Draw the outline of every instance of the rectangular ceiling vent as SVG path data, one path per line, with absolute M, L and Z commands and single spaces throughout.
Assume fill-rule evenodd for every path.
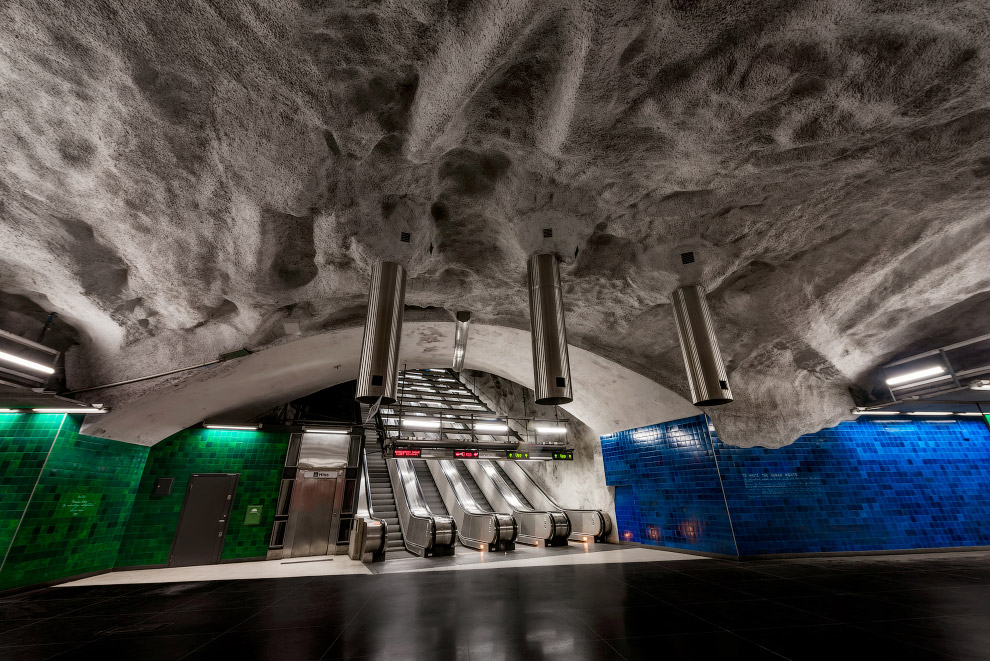
M 543 231 L 543 238 L 552 238 L 553 234 L 553 232 L 552 228 L 543 228 L 542 233 Z
M 410 243 L 411 239 L 411 234 L 408 232 L 402 232 L 400 236 L 401 241 L 406 243 Z
M 683 265 L 691 264 L 695 262 L 695 256 L 693 252 L 685 252 L 680 254 L 681 261 Z

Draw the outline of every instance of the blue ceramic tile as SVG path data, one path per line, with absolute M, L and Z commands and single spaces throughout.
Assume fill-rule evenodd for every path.
M 981 420 L 857 420 L 799 438 L 794 444 L 779 449 L 734 447 L 721 442 L 705 415 L 602 436 L 607 483 L 616 487 L 616 510 L 619 535 L 630 541 L 734 555 L 932 548 L 990 545 L 990 434 Z

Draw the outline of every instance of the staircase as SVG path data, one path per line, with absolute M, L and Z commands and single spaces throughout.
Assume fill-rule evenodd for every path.
M 450 370 L 417 369 L 403 371 L 399 378 L 398 400 L 395 404 L 382 407 L 381 415 L 385 433 L 389 440 L 401 438 L 428 440 L 503 443 L 509 448 L 525 441 L 515 427 L 498 414 L 461 381 L 458 375 Z M 399 426 L 400 419 L 440 420 L 442 415 L 443 429 L 438 431 L 410 426 Z M 508 431 L 491 431 L 491 427 L 496 427 L 508 423 Z
M 398 513 L 386 463 L 382 455 L 380 445 L 370 438 L 366 445 L 366 453 L 372 511 L 375 517 L 384 519 L 387 524 L 388 539 L 386 548 L 386 552 L 396 550 L 405 550 Z
M 417 460 L 412 462 L 419 481 L 420 488 L 432 514 L 437 515 L 449 515 L 428 465 L 426 460 Z

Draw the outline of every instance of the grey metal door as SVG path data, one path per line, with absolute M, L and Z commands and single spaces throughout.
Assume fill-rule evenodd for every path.
M 190 478 L 183 507 L 173 543 L 169 566 L 187 566 L 213 564 L 219 562 L 239 474 L 193 474 Z
M 301 470 L 294 481 L 289 516 L 285 534 L 284 547 L 288 552 L 287 557 L 321 556 L 331 554 L 330 545 L 333 518 L 337 496 L 337 483 L 341 471 Z

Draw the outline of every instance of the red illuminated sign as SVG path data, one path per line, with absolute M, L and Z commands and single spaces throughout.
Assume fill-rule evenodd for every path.
M 394 449 L 394 456 L 398 458 L 401 457 L 408 458 L 413 457 L 411 458 L 421 457 L 421 450 L 417 449 Z
M 479 451 L 455 450 L 454 455 L 455 458 L 479 458 L 480 454 Z

